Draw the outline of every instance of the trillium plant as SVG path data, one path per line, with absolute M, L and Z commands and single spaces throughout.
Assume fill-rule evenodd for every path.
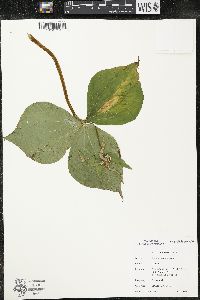
M 75 112 L 69 99 L 64 79 L 60 65 L 55 55 L 35 38 L 29 34 L 29 39 L 47 53 L 53 60 L 59 75 L 66 101 L 71 113 L 49 102 L 36 102 L 26 108 L 13 132 L 4 138 L 17 145 L 28 157 L 37 162 L 43 164 L 50 164 L 60 160 L 65 154 L 67 149 L 70 149 L 68 159 L 68 166 L 69 172 L 73 178 L 83 185 L 91 188 L 95 188 L 117 192 L 122 196 L 121 183 L 123 183 L 123 168 L 131 168 L 121 157 L 119 146 L 116 141 L 111 135 L 97 127 L 96 125 L 121 125 L 133 121 L 137 116 L 141 109 L 143 101 L 143 95 L 138 72 L 139 60 L 126 66 L 121 66 L 99 71 L 91 79 L 89 83 L 87 95 L 87 116 L 85 120 L 80 119 Z

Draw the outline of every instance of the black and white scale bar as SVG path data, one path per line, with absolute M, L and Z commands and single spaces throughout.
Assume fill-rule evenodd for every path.
M 68 1 L 64 3 L 64 13 L 67 14 L 136 14 L 136 0 L 102 0 L 100 1 Z

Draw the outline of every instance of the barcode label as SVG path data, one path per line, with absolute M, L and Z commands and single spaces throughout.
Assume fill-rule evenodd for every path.
M 50 31 L 59 30 L 66 30 L 67 28 L 67 27 L 66 23 L 62 21 L 57 21 L 59 22 L 39 22 L 38 25 L 40 30 L 46 30 Z

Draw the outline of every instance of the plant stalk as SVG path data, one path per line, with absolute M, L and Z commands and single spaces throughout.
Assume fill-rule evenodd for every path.
M 30 34 L 28 34 L 29 39 L 43 50 L 48 53 L 53 60 L 55 64 L 57 70 L 60 78 L 63 90 L 65 98 L 66 101 L 68 105 L 71 112 L 72 112 L 73 116 L 80 120 L 80 119 L 76 114 L 70 102 L 67 91 L 65 82 L 61 68 L 59 63 L 56 57 L 53 53 L 52 51 L 51 51 L 37 40 L 37 39 Z

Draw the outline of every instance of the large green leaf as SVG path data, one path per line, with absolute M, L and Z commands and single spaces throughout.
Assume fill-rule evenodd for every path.
M 66 151 L 71 145 L 74 135 L 82 124 L 69 113 L 63 109 L 53 104 L 46 102 L 38 102 L 33 104 L 26 108 L 19 121 L 15 130 L 4 139 L 10 141 L 16 145 L 24 151 L 27 156 L 36 161 L 40 163 L 46 164 L 53 163 L 61 159 L 64 155 Z
M 104 125 L 108 124 L 113 125 L 125 124 L 135 119 L 139 113 L 142 106 L 143 100 L 143 94 L 141 86 L 139 79 L 139 75 L 137 70 L 138 66 L 137 62 L 126 66 L 122 66 L 109 69 L 103 70 L 95 74 L 92 78 L 90 82 L 88 87 L 87 102 L 87 121 L 95 123 Z
M 70 174 L 80 183 L 84 185 L 92 188 L 96 188 L 114 191 L 115 192 L 119 192 L 122 197 L 121 188 L 121 183 L 123 180 L 123 167 L 131 168 L 121 159 L 119 148 L 116 141 L 112 136 L 98 128 L 92 124 L 84 124 L 77 132 L 70 150 L 68 162 L 68 166 Z

